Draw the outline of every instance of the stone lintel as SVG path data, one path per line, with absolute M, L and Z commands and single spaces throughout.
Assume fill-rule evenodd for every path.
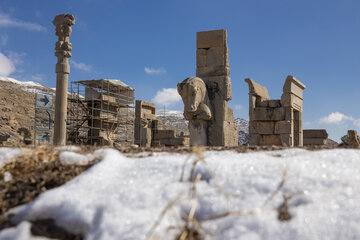
M 315 138 L 326 139 L 328 138 L 328 134 L 326 130 L 324 129 L 306 129 L 304 130 L 303 131 L 303 135 L 304 139 L 307 138 Z
M 226 47 L 227 32 L 223 29 L 219 30 L 207 31 L 197 32 L 197 49 L 202 48 L 221 47 Z
M 303 145 L 326 145 L 327 141 L 327 139 L 321 138 L 303 138 Z

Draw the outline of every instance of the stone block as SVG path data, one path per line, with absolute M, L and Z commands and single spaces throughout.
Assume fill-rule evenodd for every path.
M 275 123 L 275 127 L 274 132 L 276 134 L 291 134 L 292 130 L 293 132 L 291 121 L 279 121 Z
M 175 130 L 157 130 L 153 132 L 155 133 L 154 134 L 153 139 L 155 140 L 159 140 L 169 138 L 174 138 L 176 137 L 176 133 Z
M 212 77 L 204 77 L 203 79 L 206 83 L 208 89 L 210 89 L 213 93 L 217 93 L 221 95 L 220 99 L 228 101 L 229 100 L 232 98 L 231 85 L 231 80 L 229 77 L 225 76 L 214 76 Z
M 164 139 L 160 139 L 160 145 L 167 146 L 189 146 L 190 144 L 190 138 L 186 137 L 178 137 L 176 138 Z
M 151 145 L 152 136 L 151 129 L 149 128 L 141 128 L 140 133 L 140 146 L 146 147 L 150 147 Z
M 269 107 L 269 100 L 264 100 L 263 102 L 259 96 L 256 100 L 256 106 L 259 107 Z
M 282 146 L 286 146 L 291 147 L 289 146 L 294 146 L 294 140 L 291 134 L 282 134 L 280 135 L 281 139 L 281 144 Z
M 141 118 L 151 120 L 155 120 L 156 119 L 156 115 L 155 115 L 151 113 L 143 112 L 141 116 Z
M 249 95 L 257 96 L 262 98 L 262 100 L 270 100 L 270 99 L 267 88 L 262 86 L 254 81 L 250 78 L 245 79 L 245 81 L 246 83 L 247 81 L 249 88 Z
M 349 145 L 353 147 L 359 147 L 360 145 L 360 139 L 358 135 L 357 136 L 357 131 L 355 130 L 348 130 L 349 141 Z
M 203 68 L 207 66 L 207 50 L 205 49 L 197 49 L 196 54 L 196 67 L 199 68 Z
M 255 120 L 260 121 L 280 121 L 285 120 L 285 109 L 283 108 L 264 108 L 258 107 L 260 108 L 255 108 Z
M 274 134 L 275 123 L 277 122 L 269 121 L 262 122 L 260 121 L 255 121 L 250 124 L 249 125 L 249 134 L 263 134 L 270 135 Z
M 206 77 L 226 76 L 228 76 L 230 73 L 230 68 L 226 66 L 222 65 L 217 65 L 219 66 L 212 66 L 198 67 L 196 70 L 196 76 L 201 78 Z
M 226 45 L 227 34 L 226 30 L 222 29 L 220 30 L 197 32 L 197 49 L 202 48 L 221 47 L 225 47 Z
M 224 141 L 224 146 L 230 146 L 230 147 L 234 146 L 238 146 L 238 130 L 236 126 L 233 121 L 226 121 L 223 123 Z
M 281 98 L 281 105 L 284 107 L 291 107 L 297 109 L 298 111 L 302 111 L 303 107 L 303 100 L 300 98 L 290 93 L 284 93 Z
M 294 77 L 290 75 L 286 78 L 283 88 L 283 93 L 291 93 L 296 96 L 302 99 L 303 99 L 303 91 L 306 87 L 306 86 Z
M 228 50 L 224 47 L 212 47 L 206 51 L 207 56 L 206 59 L 206 64 L 208 67 L 211 66 L 224 66 L 229 67 L 228 52 Z
M 303 138 L 303 145 L 307 146 L 308 145 L 326 145 L 327 141 L 327 139 L 321 138 Z
M 304 138 L 303 140 L 303 144 L 304 146 L 315 145 L 325 145 L 327 143 L 327 139 L 317 138 Z
M 281 107 L 281 101 L 279 100 L 268 100 L 269 107 L 276 108 Z
M 260 135 L 256 134 L 250 134 L 248 138 L 248 141 L 249 145 L 259 145 L 260 139 Z
M 262 107 L 266 107 L 277 108 L 281 107 L 281 103 L 280 100 L 262 100 L 261 98 L 257 98 L 260 100 L 257 104 L 257 106 Z
M 263 146 L 267 146 L 278 145 L 276 146 L 282 145 L 281 136 L 279 135 L 260 135 L 259 145 Z
M 326 139 L 328 138 L 328 134 L 326 130 L 324 129 L 305 129 L 307 130 L 303 130 L 303 135 L 304 139 L 307 138 L 319 138 Z

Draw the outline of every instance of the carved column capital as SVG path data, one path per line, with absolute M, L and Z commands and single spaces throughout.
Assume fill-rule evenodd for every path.
M 72 31 L 71 26 L 75 24 L 75 19 L 73 15 L 69 14 L 60 14 L 62 15 L 58 15 L 54 18 L 53 23 L 56 27 L 56 35 L 58 36 L 58 40 L 56 43 L 55 47 L 56 53 L 55 51 L 55 56 L 57 56 L 59 60 L 61 60 L 65 57 L 66 58 L 70 58 L 71 56 L 72 45 L 69 41 L 70 36 Z

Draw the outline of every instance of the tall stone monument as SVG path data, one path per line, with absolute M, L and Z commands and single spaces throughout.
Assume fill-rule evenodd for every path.
M 227 31 L 221 30 L 198 32 L 197 37 L 196 68 L 196 77 L 188 78 L 178 84 L 178 92 L 182 97 L 184 104 L 184 117 L 189 120 L 190 142 L 191 145 L 223 146 L 238 146 L 238 132 L 234 123 L 233 110 L 228 107 L 228 101 L 232 99 L 230 74 L 227 40 Z
M 55 112 L 54 135 L 54 145 L 66 145 L 66 128 L 67 106 L 67 96 L 68 80 L 68 76 L 70 72 L 70 68 L 68 60 L 71 56 L 70 52 L 72 49 L 71 43 L 69 41 L 70 36 L 72 31 L 71 26 L 75 24 L 75 20 L 73 15 L 69 14 L 63 14 L 55 16 L 53 23 L 56 27 L 56 35 L 58 36 L 58 40 L 55 47 L 55 56 L 57 56 L 58 61 L 55 68 L 56 76 L 56 93 Z

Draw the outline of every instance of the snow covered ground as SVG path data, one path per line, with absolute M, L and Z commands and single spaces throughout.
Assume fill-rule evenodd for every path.
M 245 215 L 231 215 L 213 220 L 201 221 L 202 233 L 206 239 L 232 239 L 236 240 L 285 239 L 360 239 L 360 150 L 339 149 L 315 151 L 308 151 L 300 149 L 290 149 L 279 151 L 240 153 L 229 151 L 209 151 L 204 153 L 205 162 L 198 162 L 194 174 L 202 173 L 202 177 L 197 186 L 198 203 L 196 207 L 195 218 L 200 219 L 213 214 L 238 211 L 245 212 Z M 104 156 L 103 160 L 74 179 L 62 186 L 43 193 L 33 202 L 12 210 L 16 215 L 14 219 L 19 225 L 15 228 L 6 229 L 0 232 L 0 239 L 31 239 L 29 231 L 30 227 L 29 220 L 54 218 L 58 225 L 74 233 L 82 233 L 86 239 L 144 239 L 157 221 L 163 209 L 172 201 L 174 202 L 165 214 L 153 232 L 152 239 L 174 239 L 185 222 L 180 218 L 182 212 L 188 215 L 194 201 L 190 194 L 193 183 L 187 180 L 191 171 L 193 161 L 199 158 L 195 155 L 174 153 L 144 153 L 126 157 L 117 151 L 109 149 L 93 153 Z M 277 208 L 284 202 L 283 195 L 288 196 L 294 193 L 298 193 L 288 201 L 288 208 L 292 218 L 288 221 L 279 221 Z M 281 183 L 284 171 L 286 171 L 285 183 L 279 192 L 267 204 L 263 205 Z M 185 181 L 179 182 L 185 160 Z M 68 156 L 74 164 L 74 155 L 68 153 L 64 158 Z M 90 157 L 79 157 L 80 161 Z

